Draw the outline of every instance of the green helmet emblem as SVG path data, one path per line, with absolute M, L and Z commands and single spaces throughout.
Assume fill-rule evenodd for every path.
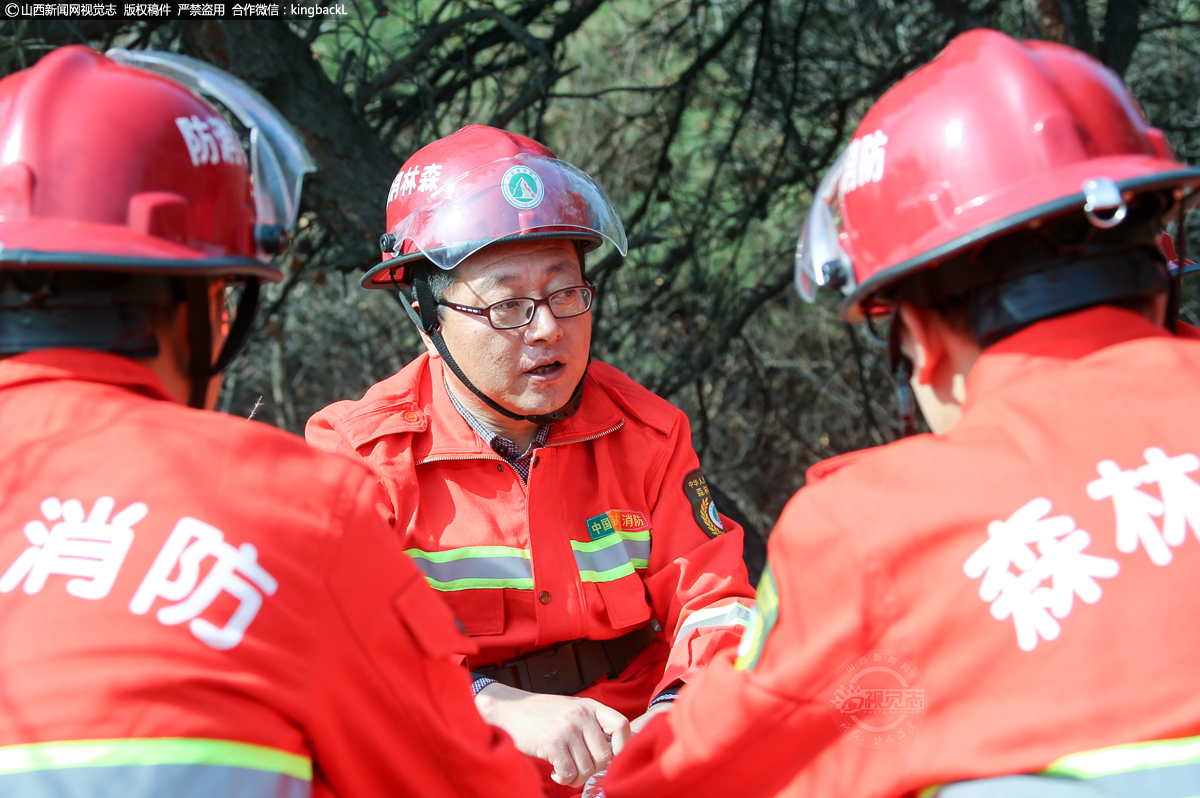
M 501 186 L 505 199 L 513 206 L 522 210 L 527 210 L 537 207 L 544 198 L 544 186 L 541 179 L 535 171 L 528 167 L 522 166 L 515 166 L 506 171 L 501 181 Z

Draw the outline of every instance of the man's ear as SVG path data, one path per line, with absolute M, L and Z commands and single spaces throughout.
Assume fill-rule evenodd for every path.
M 907 301 L 901 301 L 900 307 L 901 335 L 901 348 L 904 354 L 909 357 L 913 364 L 914 376 L 919 384 L 930 385 L 941 362 L 947 355 L 946 343 L 942 335 L 942 327 L 938 324 L 935 312 L 927 308 L 919 307 Z
M 441 357 L 430 337 L 422 330 L 418 330 L 423 342 L 426 347 L 429 354 L 432 359 L 437 359 Z M 419 302 L 414 301 L 410 304 L 415 312 L 420 316 Z

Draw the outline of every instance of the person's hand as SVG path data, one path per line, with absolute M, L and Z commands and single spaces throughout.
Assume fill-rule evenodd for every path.
M 553 766 L 552 780 L 570 787 L 582 787 L 590 776 L 606 767 L 616 753 L 620 751 L 631 735 L 629 722 L 622 714 L 592 699 L 530 693 L 499 683 L 492 683 L 483 688 L 475 697 L 476 707 L 486 722 L 507 732 L 521 752 L 548 762 Z
M 641 731 L 650 720 L 657 715 L 662 714 L 670 710 L 674 702 L 672 701 L 663 701 L 650 708 L 641 716 L 630 722 L 631 733 L 635 734 Z

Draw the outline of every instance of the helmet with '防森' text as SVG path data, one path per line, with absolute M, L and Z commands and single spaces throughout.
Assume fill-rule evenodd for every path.
M 1035 41 L 1019 42 L 993 30 L 974 30 L 958 37 L 934 60 L 899 82 L 868 111 L 847 148 L 820 184 L 797 244 L 795 274 L 798 291 L 811 302 L 821 286 L 842 291 L 842 317 L 854 322 L 889 309 L 888 290 L 900 282 L 996 240 L 1070 214 L 1083 215 L 1096 229 L 1118 228 L 1141 195 L 1162 195 L 1155 218 L 1178 206 L 1200 183 L 1200 171 L 1175 160 L 1162 132 L 1148 124 L 1132 96 L 1115 74 L 1089 56 L 1062 45 Z
M 211 352 L 215 331 L 199 321 L 189 325 L 193 403 L 199 406 L 209 379 L 225 367 L 249 333 L 261 281 L 280 281 L 283 275 L 270 259 L 286 247 L 288 231 L 296 220 L 302 178 L 315 168 L 298 136 L 273 106 L 242 81 L 204 62 L 171 53 L 114 49 L 104 55 L 83 46 L 68 46 L 47 54 L 34 66 L 0 80 L 0 356 L 53 347 L 81 347 L 133 357 L 153 356 L 158 349 L 147 309 L 186 300 L 190 318 L 210 318 L 209 282 L 234 280 L 245 285 L 237 315 L 228 329 L 224 348 L 214 361 Z M 250 143 L 248 155 L 235 129 L 203 95 L 211 96 L 248 130 Z

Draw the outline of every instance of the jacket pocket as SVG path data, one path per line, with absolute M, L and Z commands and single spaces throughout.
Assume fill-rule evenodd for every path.
M 640 576 L 633 574 L 616 580 L 596 583 L 597 588 L 604 602 L 610 624 L 615 630 L 642 624 L 650 620 L 652 612 L 647 600 L 644 586 Z
M 392 608 L 418 647 L 431 656 L 437 658 L 447 658 L 475 653 L 476 646 L 457 632 L 451 612 L 443 601 L 418 577 L 392 601 Z
M 499 635 L 503 633 L 505 628 L 504 589 L 469 589 L 465 590 L 441 592 L 441 595 L 453 612 L 466 634 L 472 637 Z

